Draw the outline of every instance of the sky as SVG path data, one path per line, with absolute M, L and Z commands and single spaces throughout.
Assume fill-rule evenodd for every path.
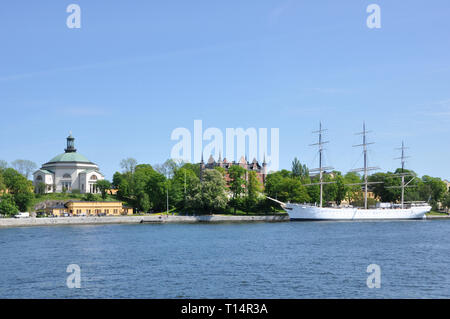
M 40 166 L 64 150 L 67 136 L 72 132 L 78 151 L 97 164 L 108 180 L 120 167 L 121 158 L 134 157 L 140 163 L 158 164 L 168 159 L 176 142 L 170 139 L 175 128 L 183 127 L 193 132 L 194 120 L 202 120 L 203 128 L 216 127 L 225 132 L 226 128 L 279 128 L 279 169 L 290 169 L 294 156 L 310 167 L 317 167 L 317 149 L 309 146 L 318 138 L 312 133 L 320 123 L 327 129 L 326 164 L 344 172 L 361 166 L 361 150 L 351 146 L 360 142 L 358 133 L 364 120 L 370 133 L 369 165 L 379 167 L 383 171 L 394 171 L 399 165 L 397 147 L 404 141 L 409 148 L 406 166 L 421 174 L 450 179 L 450 151 L 448 138 L 450 129 L 450 4 L 448 0 L 422 1 L 303 0 L 195 1 L 131 1 L 77 0 L 41 1 L 5 0 L 0 2 L 0 159 L 10 162 L 16 159 L 30 159 Z M 367 28 L 367 5 L 378 4 L 381 10 L 381 29 Z M 76 3 L 81 9 L 81 28 L 68 28 L 66 7 Z

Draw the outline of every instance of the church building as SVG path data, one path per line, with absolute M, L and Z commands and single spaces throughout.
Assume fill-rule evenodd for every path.
M 44 192 L 48 193 L 78 190 L 82 193 L 99 193 L 96 185 L 97 181 L 105 179 L 100 172 L 98 166 L 79 153 L 78 154 L 74 144 L 74 138 L 71 134 L 67 139 L 67 146 L 64 153 L 60 154 L 53 158 L 48 162 L 42 165 L 40 169 L 33 173 L 33 184 L 36 190 L 44 186 Z

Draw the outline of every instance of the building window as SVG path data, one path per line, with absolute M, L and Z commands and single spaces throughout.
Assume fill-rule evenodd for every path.
M 69 178 L 70 180 L 71 176 L 71 175 L 66 173 L 66 174 L 63 175 L 63 177 L 64 179 Z
M 92 175 L 90 178 L 90 180 L 97 180 L 98 179 L 96 175 Z
M 40 176 L 37 176 L 36 180 L 38 181 L 42 181 L 43 180 L 42 176 L 38 175 Z

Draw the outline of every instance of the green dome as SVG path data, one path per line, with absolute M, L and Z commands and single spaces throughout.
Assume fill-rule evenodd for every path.
M 55 156 L 57 157 L 52 158 L 48 163 L 61 162 L 76 162 L 91 163 L 86 157 L 78 153 L 74 152 L 68 152 Z

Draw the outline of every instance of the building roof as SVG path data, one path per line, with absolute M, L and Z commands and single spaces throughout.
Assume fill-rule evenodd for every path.
M 37 170 L 35 173 L 40 172 L 41 172 L 45 174 L 52 174 L 54 173 L 48 170 L 42 169 Z
M 88 160 L 85 156 L 79 153 L 73 152 L 69 152 L 71 153 L 63 153 L 58 155 L 51 159 L 48 163 L 67 162 L 75 162 L 88 163 L 92 163 L 92 162 Z
M 105 176 L 97 169 L 87 169 L 89 170 L 84 170 L 79 173 L 82 174 L 88 174 L 92 172 L 95 172 L 103 176 Z

